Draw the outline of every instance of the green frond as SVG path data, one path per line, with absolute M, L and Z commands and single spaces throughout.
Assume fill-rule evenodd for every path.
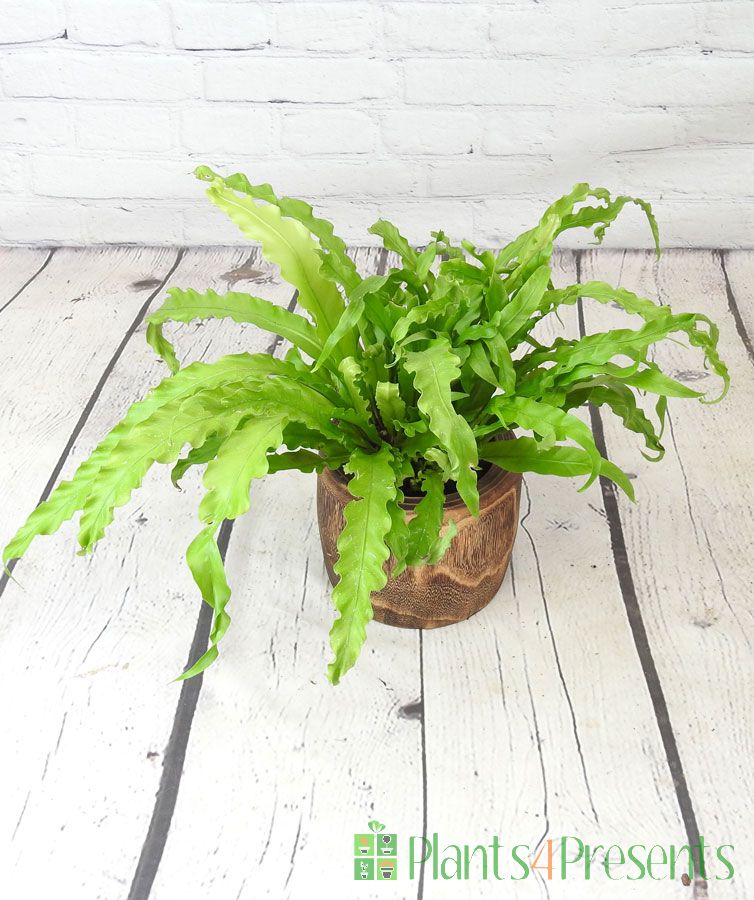
M 439 539 L 443 520 L 445 495 L 443 478 L 440 472 L 435 470 L 428 470 L 421 481 L 424 495 L 416 507 L 414 517 L 408 522 L 408 550 L 405 563 L 410 566 L 422 565 L 427 562 L 433 548 Z
M 209 638 L 210 647 L 193 665 L 179 676 L 178 681 L 199 675 L 218 657 L 218 644 L 230 625 L 230 617 L 226 611 L 226 607 L 231 594 L 225 573 L 224 564 L 215 537 L 217 525 L 210 525 L 203 529 L 190 544 L 186 553 L 187 563 L 204 601 L 213 609 L 214 615 Z
M 199 509 L 199 518 L 210 524 L 219 524 L 226 519 L 233 520 L 249 510 L 249 490 L 251 482 L 266 475 L 269 467 L 268 452 L 279 448 L 283 440 L 283 429 L 287 416 L 283 413 L 269 415 L 253 416 L 228 436 L 218 449 L 216 457 L 208 464 L 203 480 L 207 492 L 201 502 Z
M 339 613 L 330 631 L 330 641 L 335 657 L 328 669 L 328 675 L 333 684 L 337 684 L 345 672 L 354 665 L 366 636 L 366 626 L 373 616 L 371 595 L 385 586 L 387 578 L 384 568 L 390 553 L 386 540 L 392 524 L 389 505 L 396 498 L 396 484 L 392 452 L 386 444 L 375 453 L 370 454 L 356 450 L 345 467 L 346 473 L 352 475 L 347 488 L 354 499 L 346 505 L 344 514 L 345 524 L 337 542 L 339 557 L 333 568 L 339 579 L 333 590 L 333 602 Z
M 328 221 L 315 216 L 311 205 L 302 200 L 286 197 L 278 198 L 269 184 L 252 185 L 244 174 L 237 173 L 223 179 L 206 166 L 200 166 L 195 173 L 198 178 L 205 181 L 221 179 L 228 188 L 245 194 L 257 200 L 277 206 L 284 217 L 292 219 L 303 225 L 318 242 L 320 249 L 317 251 L 321 258 L 320 274 L 341 285 L 348 296 L 359 285 L 361 278 L 352 259 L 348 255 L 346 246 L 342 239 L 334 233 L 333 225 Z
M 168 463 L 176 461 L 184 446 L 200 447 L 211 434 L 228 436 L 248 413 L 255 398 L 254 391 L 240 383 L 231 383 L 197 393 L 184 400 L 166 404 L 147 419 L 136 424 L 114 445 L 99 471 L 82 506 L 78 541 L 84 553 L 90 552 L 112 521 L 115 509 L 125 504 L 154 463 Z
M 480 447 L 480 457 L 506 470 L 514 472 L 530 472 L 568 477 L 591 474 L 594 465 L 591 455 L 581 448 L 567 445 L 557 445 L 543 446 L 541 442 L 529 437 L 519 437 L 514 439 L 482 443 Z M 634 500 L 634 492 L 630 480 L 619 468 L 609 461 L 600 456 L 599 467 L 599 474 L 611 480 L 621 488 L 631 500 Z
M 476 440 L 468 421 L 458 414 L 453 406 L 451 385 L 460 378 L 459 358 L 453 351 L 447 338 L 439 337 L 429 342 L 423 351 L 406 353 L 402 364 L 405 370 L 414 375 L 414 385 L 419 393 L 418 408 L 427 419 L 431 430 L 441 447 L 448 455 L 453 479 L 457 484 L 458 492 L 472 513 L 478 515 L 479 503 L 475 470 L 478 460 Z
M 264 257 L 279 267 L 282 277 L 299 290 L 299 303 L 313 318 L 319 340 L 324 343 L 335 328 L 344 310 L 344 302 L 335 284 L 320 273 L 322 261 L 318 253 L 318 247 L 307 228 L 296 220 L 284 217 L 279 207 L 273 204 L 257 203 L 251 196 L 241 195 L 226 187 L 221 178 L 214 178 L 206 192 L 214 204 L 227 214 L 248 238 L 261 242 Z M 356 347 L 356 334 L 351 334 L 342 340 L 343 355 L 353 355 Z
M 588 426 L 579 419 L 564 410 L 541 401 L 523 397 L 496 396 L 489 403 L 486 412 L 494 416 L 507 428 L 517 427 L 537 433 L 544 441 L 546 446 L 551 446 L 555 441 L 572 440 L 584 449 L 592 464 L 590 476 L 582 489 L 587 487 L 599 476 L 601 456 L 595 444 L 593 435 Z M 491 429 L 482 427 L 476 431 L 479 436 L 489 433 Z
M 173 288 L 168 291 L 168 298 L 159 309 L 147 317 L 147 341 L 175 374 L 179 368 L 179 363 L 171 343 L 163 335 L 163 325 L 168 322 L 185 322 L 214 318 L 229 318 L 238 323 L 250 323 L 284 338 L 316 360 L 322 351 L 322 345 L 314 328 L 305 318 L 271 302 L 245 293 L 229 292 L 222 295 L 210 290 L 202 294 L 190 289 L 185 290 Z
M 101 470 L 111 459 L 113 452 L 135 427 L 171 405 L 175 406 L 195 394 L 228 384 L 263 377 L 272 372 L 279 372 L 281 361 L 264 354 L 241 353 L 224 357 L 212 363 L 195 362 L 173 376 L 165 379 L 148 393 L 144 399 L 133 404 L 124 417 L 98 445 L 86 460 L 81 463 L 71 479 L 61 482 L 53 491 L 47 500 L 38 505 L 4 549 L 3 562 L 22 557 L 35 536 L 52 534 L 65 522 L 81 510 L 99 478 Z

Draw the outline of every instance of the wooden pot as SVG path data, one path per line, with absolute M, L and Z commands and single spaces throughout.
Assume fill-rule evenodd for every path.
M 508 566 L 518 526 L 521 476 L 493 466 L 479 478 L 480 514 L 478 518 L 471 516 L 457 492 L 446 496 L 444 522 L 453 519 L 457 525 L 457 534 L 442 561 L 438 565 L 409 568 L 396 579 L 390 578 L 385 588 L 372 596 L 375 620 L 386 624 L 409 628 L 432 628 L 452 624 L 469 618 L 489 603 L 501 585 Z M 318 476 L 317 505 L 320 536 L 327 571 L 332 585 L 338 582 L 333 567 L 338 557 L 336 542 L 344 524 L 343 510 L 352 497 L 348 490 L 346 477 L 342 472 L 326 469 Z M 420 498 L 408 498 L 404 504 L 409 520 Z M 386 565 L 386 572 L 392 571 L 395 560 L 392 554 Z

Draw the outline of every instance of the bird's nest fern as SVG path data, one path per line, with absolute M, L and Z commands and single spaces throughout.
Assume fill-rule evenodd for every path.
M 407 567 L 438 563 L 453 538 L 452 525 L 443 527 L 444 488 L 451 481 L 471 513 L 478 514 L 477 471 L 484 461 L 512 471 L 586 477 L 584 488 L 602 474 L 632 496 L 632 485 L 624 473 L 600 454 L 590 428 L 570 411 L 588 403 L 609 407 L 628 429 L 641 435 L 653 460 L 662 456 L 661 432 L 668 397 L 704 398 L 664 373 L 649 357 L 651 346 L 666 337 L 685 337 L 728 388 L 729 375 L 717 352 L 718 328 L 703 314 L 680 314 L 622 288 L 595 281 L 555 288 L 550 272 L 554 240 L 566 229 L 591 228 L 598 242 L 626 203 L 636 203 L 645 212 L 659 253 L 657 226 L 648 203 L 581 184 L 550 206 L 536 225 L 498 252 L 453 243 L 439 231 L 422 251 L 413 248 L 393 224 L 381 220 L 370 229 L 399 260 L 387 273 L 362 278 L 342 241 L 305 201 L 277 197 L 269 185 L 253 185 L 240 173 L 224 178 L 203 166 L 195 174 L 208 185 L 207 193 L 297 291 L 301 315 L 249 294 L 172 288 L 162 306 L 148 317 L 148 340 L 173 373 L 135 404 L 75 472 L 38 506 L 4 550 L 4 563 L 21 556 L 36 535 L 53 533 L 66 520 L 80 512 L 79 544 L 89 553 L 154 462 L 172 464 L 176 483 L 190 466 L 203 464 L 205 493 L 199 511 L 204 526 L 187 550 L 187 560 L 204 600 L 215 610 L 209 650 L 181 678 L 201 673 L 217 656 L 217 646 L 230 621 L 226 608 L 230 593 L 216 539 L 219 525 L 248 511 L 251 481 L 281 470 L 343 469 L 351 496 L 339 541 L 333 602 L 338 612 L 331 633 L 330 679 L 336 684 L 358 657 L 372 613 L 371 595 L 387 584 L 386 561 L 394 556 L 393 577 Z M 166 323 L 221 317 L 251 323 L 280 336 L 292 344 L 284 358 L 244 353 L 181 367 L 163 328 Z M 533 334 L 538 322 L 581 298 L 616 305 L 638 320 L 639 325 L 542 345 Z M 402 504 L 407 479 L 422 491 L 414 516 L 407 520 Z M 646 394 L 655 395 L 656 426 L 636 400 Z

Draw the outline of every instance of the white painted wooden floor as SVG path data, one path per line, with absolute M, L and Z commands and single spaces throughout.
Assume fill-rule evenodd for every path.
M 513 567 L 493 604 L 466 624 L 424 633 L 371 624 L 361 661 L 336 690 L 326 682 L 327 636 L 332 616 L 315 521 L 313 476 L 279 474 L 254 486 L 251 514 L 223 532 L 232 587 L 232 624 L 218 662 L 204 676 L 181 685 L 171 680 L 206 643 L 209 622 L 182 558 L 197 527 L 198 475 L 176 493 L 165 469 L 153 472 L 90 559 L 74 556 L 74 528 L 37 540 L 10 580 L 0 581 L 0 723 L 0 896 L 65 900 L 254 900 L 258 898 L 663 898 L 750 898 L 754 889 L 754 812 L 751 761 L 754 757 L 753 552 L 754 253 L 667 251 L 659 264 L 643 252 L 599 251 L 559 255 L 558 280 L 601 277 L 687 309 L 705 311 L 721 325 L 721 349 L 733 372 L 732 392 L 719 407 L 671 400 L 666 457 L 659 465 L 644 461 L 635 441 L 605 416 L 593 420 L 610 456 L 636 476 L 635 507 L 599 483 L 581 495 L 570 481 L 527 476 Z M 133 400 L 165 374 L 144 341 L 144 315 L 159 303 L 166 285 L 245 289 L 289 305 L 292 291 L 249 249 L 180 250 L 133 248 L 0 251 L 0 477 L 2 542 L 59 477 L 66 477 Z M 541 844 L 568 834 L 594 844 L 727 844 L 737 873 L 731 882 L 609 881 L 599 869 L 590 880 L 434 881 L 430 867 L 411 881 L 404 847 L 409 836 L 436 833 L 441 843 Z M 399 835 L 399 877 L 395 885 L 353 882 L 353 835 L 375 817 Z M 207 322 L 174 330 L 185 358 L 210 358 L 229 352 L 285 349 L 252 327 Z M 696 355 L 670 343 L 657 352 L 668 371 L 693 385 L 711 384 Z M 615 311 L 585 304 L 583 325 L 603 327 Z M 385 260 L 373 250 L 356 253 L 364 271 Z M 563 327 L 574 334 L 579 325 L 575 308 Z

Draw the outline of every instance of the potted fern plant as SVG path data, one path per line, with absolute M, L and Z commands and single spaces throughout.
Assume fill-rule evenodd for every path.
M 277 197 L 269 185 L 253 185 L 240 173 L 226 178 L 199 167 L 209 198 L 240 227 L 297 291 L 303 316 L 246 293 L 170 289 L 163 306 L 149 316 L 147 339 L 172 373 L 134 405 L 75 472 L 35 509 L 4 550 L 4 564 L 23 555 L 35 535 L 52 534 L 63 522 L 80 512 L 79 545 L 88 554 L 154 463 L 172 464 L 176 483 L 189 466 L 204 465 L 205 494 L 198 509 L 203 526 L 187 550 L 187 561 L 203 597 L 215 612 L 209 650 L 180 677 L 196 676 L 214 660 L 230 621 L 227 609 L 230 591 L 215 538 L 220 524 L 249 510 L 252 481 L 287 468 L 317 473 L 320 529 L 337 615 L 330 634 L 334 658 L 327 673 L 334 684 L 356 663 L 372 615 L 394 624 L 426 627 L 461 620 L 489 602 L 503 578 L 515 535 L 521 473 L 528 471 L 565 476 L 608 477 L 632 498 L 628 477 L 598 452 L 591 430 L 570 411 L 589 402 L 609 407 L 658 459 L 667 397 L 703 398 L 665 373 L 648 357 L 652 344 L 671 336 L 685 336 L 728 388 L 729 374 L 717 351 L 718 329 L 704 314 L 680 314 L 621 288 L 598 282 L 553 287 L 550 265 L 554 239 L 568 228 L 592 228 L 598 242 L 627 202 L 638 204 L 646 213 L 659 254 L 657 227 L 648 203 L 581 184 L 547 208 L 539 222 L 498 252 L 480 251 L 467 241 L 457 247 L 440 231 L 420 253 L 388 222 L 380 220 L 370 229 L 401 262 L 384 274 L 362 278 L 331 225 L 300 200 Z M 277 333 L 292 344 L 284 359 L 243 353 L 180 367 L 163 324 L 225 316 Z M 618 305 L 640 325 L 543 345 L 533 333 L 539 321 L 581 298 Z M 639 392 L 656 395 L 657 428 L 636 401 Z

